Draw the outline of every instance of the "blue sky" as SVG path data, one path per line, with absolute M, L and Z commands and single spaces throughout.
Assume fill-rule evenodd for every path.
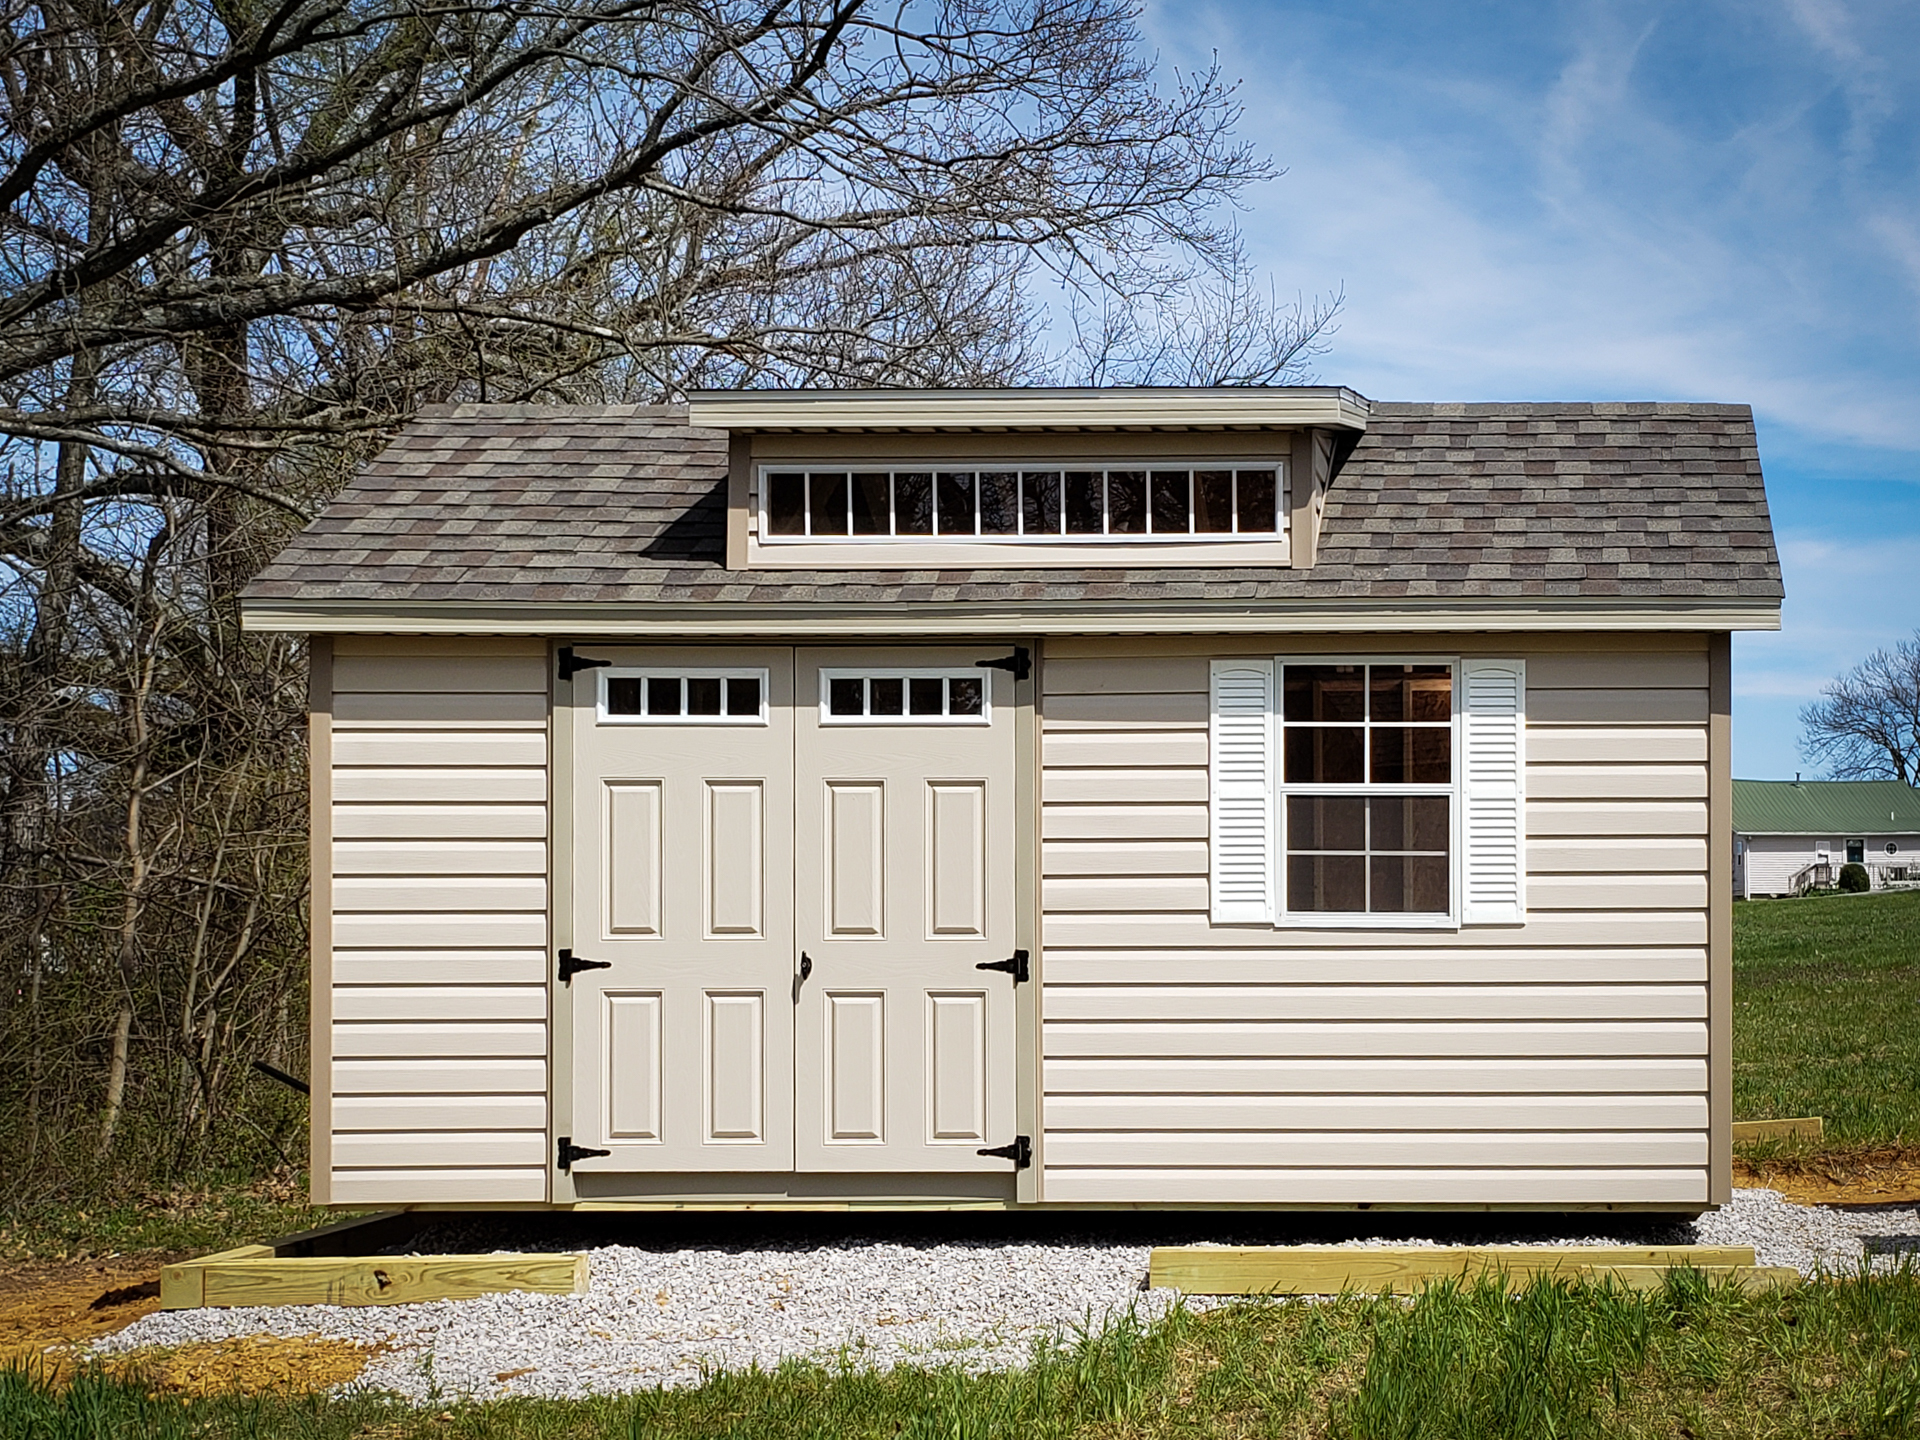
M 1248 105 L 1242 132 L 1288 172 L 1252 195 L 1242 223 L 1254 255 L 1284 293 L 1345 290 L 1346 309 L 1320 377 L 1383 399 L 1699 399 L 1753 404 L 1788 592 L 1783 632 L 1735 638 L 1735 773 L 1774 778 L 1799 770 L 1797 711 L 1833 673 L 1920 626 L 1920 5 L 1911 0 L 1688 0 L 1684 3 L 1287 4 L 1256 0 L 1201 5 L 1150 0 L 1145 26 L 1165 65 L 1194 70 L 1217 56 Z

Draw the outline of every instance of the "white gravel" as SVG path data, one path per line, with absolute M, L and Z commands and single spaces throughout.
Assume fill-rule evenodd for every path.
M 860 1241 L 841 1236 L 824 1243 L 656 1246 L 608 1245 L 590 1249 L 590 1291 L 584 1296 L 502 1294 L 461 1301 L 377 1308 L 318 1306 L 163 1312 L 149 1316 L 98 1344 L 116 1350 L 261 1334 L 341 1338 L 389 1345 L 359 1382 L 416 1400 L 513 1395 L 572 1396 L 697 1383 L 709 1371 L 772 1367 L 791 1357 L 868 1366 L 953 1364 L 975 1372 L 1024 1364 L 1036 1342 L 1107 1324 L 1131 1311 L 1144 1321 L 1160 1317 L 1175 1302 L 1174 1292 L 1143 1290 L 1150 1245 L 1095 1238 Z M 1450 1243 L 1751 1243 L 1759 1263 L 1850 1272 L 1871 1252 L 1891 1263 L 1920 1247 L 1920 1208 L 1807 1208 L 1767 1190 L 1737 1190 L 1731 1205 L 1690 1225 L 1660 1223 L 1638 1232 L 1575 1236 L 1489 1229 L 1445 1236 Z M 1433 1243 L 1402 1232 L 1378 1238 L 1340 1238 L 1338 1244 Z M 413 1242 L 421 1249 L 455 1249 L 458 1233 Z M 1192 1217 L 1167 1217 L 1167 1228 L 1192 1232 Z M 1235 1234 L 1230 1242 L 1275 1238 Z M 1189 1299 L 1192 1309 L 1223 1302 Z M 1192 1243 L 1196 1233 L 1166 1237 Z

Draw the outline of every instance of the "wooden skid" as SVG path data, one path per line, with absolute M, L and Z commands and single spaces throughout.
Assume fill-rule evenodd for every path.
M 1799 1139 L 1818 1141 L 1823 1140 L 1824 1128 L 1823 1117 L 1801 1117 L 1771 1120 L 1736 1122 L 1732 1123 L 1732 1144 L 1745 1144 L 1774 1139 Z
M 163 1268 L 160 1282 L 163 1309 L 264 1305 L 329 1304 L 347 1306 L 390 1305 L 465 1298 L 508 1290 L 577 1295 L 587 1290 L 588 1262 L 584 1253 L 347 1257 L 277 1257 L 270 1246 L 251 1246 Z
M 1713 1285 L 1730 1284 L 1744 1291 L 1757 1292 L 1794 1288 L 1804 1282 L 1801 1273 L 1793 1267 L 1771 1266 L 1724 1266 L 1702 1265 L 1694 1267 Z M 1598 1283 L 1611 1283 L 1620 1288 L 1639 1291 L 1657 1290 L 1663 1287 L 1672 1266 L 1583 1266 L 1579 1272 L 1582 1278 Z
M 1482 1247 L 1159 1247 L 1150 1256 L 1150 1284 L 1191 1294 L 1230 1295 L 1274 1294 L 1411 1293 L 1436 1280 L 1502 1275 L 1519 1282 L 1540 1276 L 1571 1277 L 1624 1267 L 1638 1270 L 1685 1266 L 1711 1270 L 1754 1266 L 1756 1256 L 1750 1246 L 1678 1246 L 1658 1247 L 1565 1247 L 1492 1246 Z

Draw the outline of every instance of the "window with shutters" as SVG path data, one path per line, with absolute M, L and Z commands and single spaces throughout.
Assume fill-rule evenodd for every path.
M 1449 663 L 1316 662 L 1279 664 L 1279 910 L 1291 920 L 1346 916 L 1445 919 L 1452 916 L 1457 790 L 1455 783 L 1454 667 Z
M 1212 914 L 1216 922 L 1316 926 L 1440 927 L 1521 922 L 1524 917 L 1524 665 L 1518 661 L 1381 658 L 1281 658 L 1274 661 L 1215 661 L 1212 684 Z

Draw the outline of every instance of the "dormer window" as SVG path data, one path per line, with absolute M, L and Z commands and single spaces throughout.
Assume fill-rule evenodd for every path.
M 1285 468 L 1280 462 L 1223 464 L 1153 464 L 1066 468 L 996 468 L 765 467 L 760 473 L 760 538 L 767 544 L 960 542 L 1076 544 L 1253 541 L 1275 542 L 1285 532 Z

